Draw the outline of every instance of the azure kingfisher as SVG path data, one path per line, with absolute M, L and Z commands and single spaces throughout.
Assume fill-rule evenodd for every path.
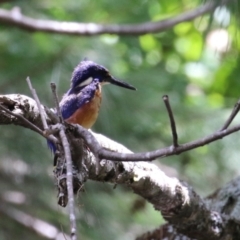
M 101 95 L 101 87 L 106 84 L 110 83 L 115 85 L 133 90 L 137 90 L 133 86 L 129 84 L 119 80 L 110 75 L 109 71 L 104 67 L 93 62 L 88 60 L 83 60 L 77 65 L 72 74 L 70 89 L 69 89 L 60 102 L 60 109 L 64 120 L 69 123 L 78 124 L 82 126 L 87 129 L 91 128 L 97 119 L 101 103 L 102 96 Z M 55 152 L 56 149 L 57 148 L 50 143 L 49 145 L 51 149 Z

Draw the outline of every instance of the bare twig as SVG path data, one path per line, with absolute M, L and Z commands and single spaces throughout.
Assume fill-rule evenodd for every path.
M 175 149 L 178 145 L 178 137 L 177 133 L 176 126 L 174 118 L 171 107 L 169 101 L 169 99 L 167 95 L 164 95 L 163 98 L 163 100 L 165 104 L 168 114 L 170 122 L 172 134 L 173 140 L 173 146 Z
M 120 153 L 113 150 L 110 151 L 100 145 L 90 131 L 88 131 L 79 125 L 73 125 L 73 131 L 75 128 L 75 132 L 79 134 L 79 137 L 83 138 L 86 143 L 95 156 L 101 159 L 107 159 L 113 161 L 151 161 L 157 158 L 164 157 L 172 155 L 179 154 L 186 151 L 200 147 L 215 141 L 224 137 L 240 130 L 240 124 L 234 126 L 224 130 L 215 132 L 207 136 L 197 140 L 180 145 L 173 149 L 172 146 L 157 150 L 149 152 L 132 154 L 130 153 Z M 1 124 L 7 124 L 6 119 Z M 15 98 L 14 101 L 18 101 Z M 11 121 L 9 118 L 9 124 Z M 25 95 L 23 98 L 24 99 Z
M 51 120 L 53 124 L 59 123 L 59 120 L 57 116 L 54 112 L 53 109 L 50 109 L 46 107 L 44 107 L 44 109 L 46 113 Z
M 142 161 L 151 161 L 157 158 L 169 156 L 179 154 L 186 151 L 208 144 L 224 137 L 240 130 L 240 124 L 225 130 L 215 132 L 210 135 L 200 139 L 187 143 L 178 146 L 174 148 L 172 146 L 165 148 L 149 152 L 131 154 L 127 153 L 121 153 L 110 151 L 101 147 L 90 132 L 78 125 L 76 129 L 80 136 L 85 140 L 88 145 L 90 149 L 96 157 L 98 155 L 100 159 L 107 159 L 113 161 L 135 161 L 133 162 Z
M 202 15 L 213 11 L 216 7 L 227 4 L 233 0 L 223 0 L 221 1 L 208 1 L 203 5 L 197 8 L 167 19 L 155 22 L 150 22 L 139 24 L 119 25 L 115 24 L 111 25 L 105 25 L 93 23 L 62 22 L 49 20 L 41 20 L 35 19 L 22 15 L 22 14 L 19 8 L 15 8 L 10 11 L 2 9 L 0 9 L 0 22 L 9 24 L 25 30 L 32 31 L 38 31 L 54 33 L 73 35 L 97 35 L 109 33 L 109 34 L 128 35 L 140 35 L 148 33 L 154 33 L 163 31 L 171 28 L 175 25 L 182 22 L 189 21 Z
M 61 124 L 60 131 L 60 135 L 62 142 L 64 150 L 66 160 L 67 176 L 67 185 L 68 195 L 69 209 L 69 213 L 71 228 L 71 238 L 72 240 L 76 240 L 77 239 L 76 228 L 76 218 L 74 208 L 75 206 L 74 201 L 73 184 L 72 161 L 69 143 L 66 136 L 64 129 L 64 128 Z
M 75 207 L 74 201 L 73 182 L 73 168 L 70 147 L 67 137 L 64 130 L 65 129 L 64 124 L 63 126 L 64 122 L 60 109 L 58 97 L 56 91 L 56 87 L 55 83 L 51 83 L 51 88 L 53 95 L 58 116 L 61 124 L 59 124 L 60 128 L 60 132 L 59 132 L 63 147 L 66 161 L 66 166 L 67 172 L 66 176 L 67 182 L 67 193 L 69 205 L 69 214 L 71 229 L 71 238 L 72 240 L 76 240 L 77 238 L 76 229 L 77 231 L 76 224 L 76 217 L 74 209 Z
M 59 117 L 60 123 L 63 123 L 64 122 L 61 112 L 59 104 L 59 101 L 56 90 L 56 84 L 54 83 L 49 84 L 51 85 L 51 88 L 53 95 L 56 108 L 58 117 Z
M 101 149 L 99 153 L 99 157 L 101 158 L 108 159 L 112 161 L 151 161 L 156 159 L 173 155 L 177 155 L 184 152 L 200 147 L 215 141 L 223 138 L 224 137 L 240 130 L 240 124 L 226 130 L 220 131 L 218 131 L 210 135 L 200 139 L 187 143 L 181 145 L 175 148 L 172 147 L 172 146 L 165 148 L 149 152 L 139 153 L 135 154 L 117 153 L 109 151 L 105 149 Z
M 0 108 L 5 111 L 9 114 L 17 118 L 22 120 L 29 128 L 30 129 L 38 133 L 44 137 L 47 138 L 56 144 L 58 143 L 57 137 L 56 139 L 53 135 L 49 136 L 45 136 L 47 135 L 38 127 L 32 123 L 27 119 L 23 116 L 19 114 L 14 113 L 11 111 L 7 109 L 7 108 L 0 104 Z
M 223 126 L 220 131 L 222 131 L 228 128 L 231 123 L 239 111 L 240 109 L 240 100 L 238 100 L 238 101 L 235 105 L 231 113 L 231 114 L 224 125 Z
M 27 126 L 29 126 L 30 129 L 37 132 L 41 135 L 45 137 L 45 136 L 42 130 L 32 123 L 27 119 L 21 115 L 14 113 L 13 112 L 9 110 L 1 104 L 0 103 L 0 108 L 9 114 L 17 118 L 22 120 Z
M 41 106 L 41 104 L 35 90 L 32 86 L 31 81 L 29 77 L 27 77 L 26 81 L 27 81 L 29 88 L 35 100 L 38 107 L 42 122 L 44 130 L 47 130 L 48 129 L 48 125 L 46 119 L 44 115 L 43 110 Z
M 191 150 L 210 143 L 215 141 L 224 137 L 240 130 L 240 124 L 226 130 L 220 131 L 215 132 L 210 135 L 200 139 L 187 143 L 178 146 L 174 148 L 172 146 L 164 148 L 149 152 L 135 153 L 134 154 L 128 153 L 122 153 L 110 151 L 100 146 L 100 145 L 96 140 L 92 134 L 81 126 L 79 125 L 74 125 L 77 132 L 82 139 L 86 142 L 93 154 L 101 159 L 105 159 L 113 161 L 119 161 L 126 162 L 130 161 L 134 162 L 143 161 L 151 161 L 160 158 L 179 154 L 186 151 Z

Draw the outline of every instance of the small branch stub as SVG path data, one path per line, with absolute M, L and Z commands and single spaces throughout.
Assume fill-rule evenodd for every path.
M 51 85 L 51 88 L 53 95 L 56 108 L 58 117 L 60 121 L 60 123 L 63 123 L 64 122 L 61 112 L 59 104 L 59 101 L 58 96 L 56 90 L 56 84 L 54 83 L 49 84 Z
M 178 147 L 179 146 L 178 143 L 178 137 L 177 133 L 176 126 L 173 113 L 170 105 L 169 99 L 167 95 L 165 95 L 162 97 L 166 107 L 168 114 L 170 122 L 171 130 L 172 131 L 173 143 L 174 148 Z
M 43 113 L 43 108 L 42 110 L 41 104 L 37 95 L 36 91 L 32 86 L 31 81 L 29 77 L 28 76 L 26 80 L 28 84 L 28 85 L 33 97 L 34 97 L 35 100 L 38 107 L 39 111 L 41 117 L 44 130 L 47 130 L 48 129 L 48 125 L 45 117 Z
M 220 131 L 222 131 L 228 128 L 229 126 L 232 122 L 236 116 L 240 109 L 240 100 L 238 100 L 238 101 L 235 105 L 231 113 L 231 114 L 223 126 Z

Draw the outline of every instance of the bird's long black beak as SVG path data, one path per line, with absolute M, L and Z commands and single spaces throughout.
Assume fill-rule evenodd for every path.
M 111 76 L 107 79 L 107 83 L 108 82 L 115 85 L 125 88 L 133 90 L 136 90 L 136 88 L 131 85 L 127 83 L 116 79 Z

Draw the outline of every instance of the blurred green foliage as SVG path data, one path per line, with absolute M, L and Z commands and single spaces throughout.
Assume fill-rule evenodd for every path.
M 137 87 L 138 91 L 133 92 L 108 85 L 104 89 L 103 103 L 98 120 L 93 129 L 122 143 L 134 151 L 147 151 L 171 145 L 171 133 L 167 115 L 162 99 L 163 94 L 168 94 L 176 119 L 180 144 L 202 137 L 220 129 L 238 98 L 240 86 L 239 50 L 240 51 L 238 16 L 236 9 L 231 5 L 231 10 L 219 7 L 212 16 L 206 15 L 189 22 L 179 24 L 164 32 L 139 36 L 121 36 L 105 34 L 100 36 L 88 37 L 68 36 L 38 32 L 26 32 L 7 25 L 0 25 L 0 86 L 1 94 L 16 93 L 30 95 L 25 79 L 29 75 L 43 104 L 52 107 L 53 101 L 49 84 L 54 81 L 57 85 L 60 97 L 68 88 L 72 69 L 85 57 L 107 67 L 114 76 L 124 80 Z M 1 201 L 7 209 L 13 207 L 52 224 L 69 233 L 68 211 L 57 206 L 56 190 L 54 184 L 52 172 L 52 157 L 44 139 L 28 130 L 12 126 L 1 126 L 0 161 L 0 171 Z M 120 185 L 114 191 L 111 185 L 89 181 L 85 186 L 86 191 L 78 196 L 78 229 L 82 239 L 132 239 L 136 236 L 163 223 L 161 216 L 148 204 L 136 213 L 132 213 L 131 208 L 139 198 Z M 119 1 L 55 1 L 11 1 L 2 3 L 0 7 L 10 9 L 15 6 L 19 6 L 24 14 L 36 18 L 66 21 L 126 24 L 160 20 L 196 7 L 202 2 L 196 1 L 161 0 Z M 180 155 L 158 160 L 176 169 L 184 180 L 193 185 L 197 192 L 206 195 L 239 174 L 239 146 L 238 134 L 233 134 L 227 138 L 207 146 Z M 0 239 L 47 239 L 20 225 L 0 211 Z M 26 200 L 18 204 L 11 203 L 11 199 L 5 197 L 8 192 L 22 193 Z

